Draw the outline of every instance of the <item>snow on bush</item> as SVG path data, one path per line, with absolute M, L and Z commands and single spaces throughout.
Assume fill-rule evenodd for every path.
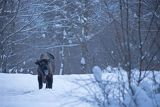
M 98 66 L 94 66 L 92 70 L 94 77 L 97 82 L 101 82 L 102 80 L 102 71 L 100 67 Z
M 150 71 L 144 72 L 143 70 L 142 72 L 143 76 L 146 72 L 147 75 L 139 85 L 137 83 L 139 72 L 137 69 L 132 70 L 132 86 L 134 93 L 134 95 L 131 94 L 131 91 L 128 84 L 127 73 L 126 71 L 121 68 L 114 68 L 110 66 L 103 70 L 103 73 L 99 66 L 95 66 L 92 70 L 93 72 L 93 76 L 97 82 L 98 83 L 93 82 L 92 85 L 89 85 L 88 88 L 92 89 L 93 97 L 95 99 L 93 99 L 98 107 L 107 107 L 105 106 L 111 107 L 115 107 L 115 105 L 119 107 L 159 107 L 160 105 L 160 91 L 158 94 L 158 88 L 156 88 L 160 86 L 160 74 L 157 70 L 155 78 L 156 84 L 155 83 L 153 80 L 152 72 Z

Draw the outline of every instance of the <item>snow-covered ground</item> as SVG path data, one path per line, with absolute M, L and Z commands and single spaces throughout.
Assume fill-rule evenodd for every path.
M 80 89 L 80 86 L 75 84 L 73 81 L 75 81 L 75 79 L 82 78 L 80 77 L 86 78 L 90 76 L 77 75 L 73 75 L 59 76 L 55 75 L 54 78 L 53 89 L 45 89 L 45 87 L 41 90 L 38 89 L 37 75 L 21 74 L 6 74 L 0 73 L 0 107 L 75 107 L 73 106 L 80 107 L 90 107 L 92 106 L 85 102 L 79 100 L 80 97 L 78 96 L 82 96 L 84 95 L 82 89 Z
M 101 97 L 99 93 L 100 89 L 96 88 L 100 85 L 94 81 L 94 76 L 90 74 L 90 75 L 85 74 L 81 75 L 54 75 L 54 78 L 53 89 L 45 89 L 45 87 L 41 90 L 38 89 L 37 75 L 23 74 L 6 74 L 0 73 L 0 107 L 54 107 L 96 107 L 98 103 L 97 102 L 99 101 L 95 101 L 97 98 L 97 96 Z M 136 87 L 136 96 L 138 100 L 137 100 L 139 107 L 160 107 L 160 93 L 154 94 L 152 94 L 151 89 L 153 86 L 148 77 L 147 82 L 142 82 L 142 87 Z M 118 77 L 117 73 L 113 73 L 109 72 L 111 73 L 105 73 L 105 78 L 104 75 L 102 80 L 107 80 L 108 93 L 112 93 L 107 95 L 110 103 L 110 107 L 122 107 L 115 101 L 119 95 L 115 95 L 118 94 L 117 88 L 119 83 L 120 82 L 116 82 L 122 79 Z M 128 105 L 128 107 L 131 101 L 127 95 L 126 93 L 124 104 Z M 160 75 L 158 72 L 156 76 L 158 82 L 160 83 Z M 105 101 L 105 98 L 104 100 L 102 99 L 101 101 Z M 125 78 L 124 81 L 126 81 Z

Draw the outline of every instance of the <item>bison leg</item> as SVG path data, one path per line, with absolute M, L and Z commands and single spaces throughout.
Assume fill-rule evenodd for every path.
M 43 85 L 42 80 L 42 76 L 38 75 L 38 77 L 39 89 L 42 89 Z
M 48 88 L 52 89 L 53 77 L 53 75 L 47 75 L 46 80 L 46 88 Z

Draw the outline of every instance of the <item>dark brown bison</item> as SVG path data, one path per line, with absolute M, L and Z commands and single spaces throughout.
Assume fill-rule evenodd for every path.
M 55 57 L 51 54 L 47 52 L 48 53 L 41 54 L 40 59 L 35 62 L 36 66 L 37 64 L 38 66 L 37 70 L 38 76 L 39 89 L 42 89 L 43 85 L 43 83 L 46 83 L 46 88 L 48 88 L 52 89 L 53 78 L 53 74 L 55 71 Z

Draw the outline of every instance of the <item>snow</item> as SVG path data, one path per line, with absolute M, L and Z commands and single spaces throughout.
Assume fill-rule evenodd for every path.
M 80 95 L 83 96 L 82 92 L 79 89 L 79 85 L 77 85 L 73 82 L 72 81 L 76 78 L 80 78 L 82 77 L 77 75 L 67 76 L 54 76 L 54 78 L 53 89 L 48 89 L 42 88 L 44 89 L 40 90 L 38 88 L 37 76 L 33 75 L 25 74 L 5 74 L 1 73 L 0 76 L 0 90 L 1 88 L 0 95 L 0 103 L 1 107 L 54 107 L 69 107 L 73 106 L 80 107 L 91 107 L 91 105 L 85 102 L 80 101 L 78 96 Z
M 67 41 L 70 43 L 68 44 L 72 44 L 73 43 L 72 40 Z
M 153 107 L 152 102 L 152 101 L 146 93 L 146 92 L 139 87 L 136 87 L 136 94 L 134 95 L 138 98 L 136 100 L 137 102 L 140 107 Z M 145 102 L 145 103 L 144 104 L 144 102 Z
M 61 67 L 60 70 L 59 75 L 62 75 L 63 71 L 63 67 L 64 67 L 63 63 L 61 63 Z
M 135 100 L 138 106 L 139 107 L 154 107 L 152 103 L 152 101 L 146 93 L 146 92 L 139 87 L 134 87 L 135 92 L 136 92 L 134 96 L 132 97 L 137 99 Z M 135 107 L 136 105 L 130 102 L 133 102 L 133 98 L 132 100 L 131 96 L 127 95 L 126 98 L 125 104 L 129 106 L 130 107 Z
M 24 66 L 26 63 L 24 60 L 23 62 Z
M 61 27 L 63 25 L 59 24 L 55 24 L 55 27 Z
M 100 67 L 98 66 L 94 66 L 92 70 L 92 71 L 94 75 L 95 80 L 99 82 L 103 81 L 102 80 L 102 71 Z
M 133 17 L 136 18 L 138 17 L 136 13 L 134 13 Z
M 42 34 L 42 37 L 45 38 L 47 36 L 44 34 Z
M 21 67 L 20 72 L 23 72 L 25 70 L 22 68 Z
M 8 74 L 0 73 L 0 107 L 45 107 L 43 106 L 50 107 L 77 107 L 101 107 L 97 105 L 100 105 L 103 107 L 122 107 L 118 101 L 122 101 L 127 107 L 160 107 L 160 92 L 158 91 L 154 93 L 158 86 L 154 86 L 154 84 L 151 78 L 152 76 L 150 73 L 146 79 L 138 86 L 132 83 L 134 92 L 135 90 L 135 95 L 131 96 L 129 91 L 127 88 L 127 77 L 126 73 L 123 69 L 113 68 L 109 66 L 103 71 L 99 66 L 94 66 L 92 70 L 94 74 L 83 74 L 61 75 L 54 75 L 53 80 L 53 89 L 45 89 L 45 84 L 43 89 L 39 90 L 38 85 L 37 76 L 28 74 Z M 160 73 L 155 71 L 155 78 L 159 85 L 160 83 Z M 124 96 L 125 96 L 123 101 L 121 97 L 120 92 L 122 92 L 123 87 L 125 87 Z M 137 70 L 134 70 L 135 74 L 134 73 L 134 78 L 136 78 Z M 135 99 L 137 105 L 134 105 L 133 98 Z M 107 92 L 104 96 L 104 92 Z M 104 104 L 106 106 L 102 106 Z M 124 84 L 124 86 L 121 85 Z M 109 101 L 109 106 L 108 104 Z
M 115 52 L 111 51 L 111 55 L 112 54 Z
M 66 30 L 63 30 L 63 33 L 64 37 L 67 35 Z
M 81 59 L 81 64 L 84 65 L 86 64 L 85 59 L 83 56 Z
M 94 0 L 95 3 L 99 3 L 101 1 L 97 0 Z

